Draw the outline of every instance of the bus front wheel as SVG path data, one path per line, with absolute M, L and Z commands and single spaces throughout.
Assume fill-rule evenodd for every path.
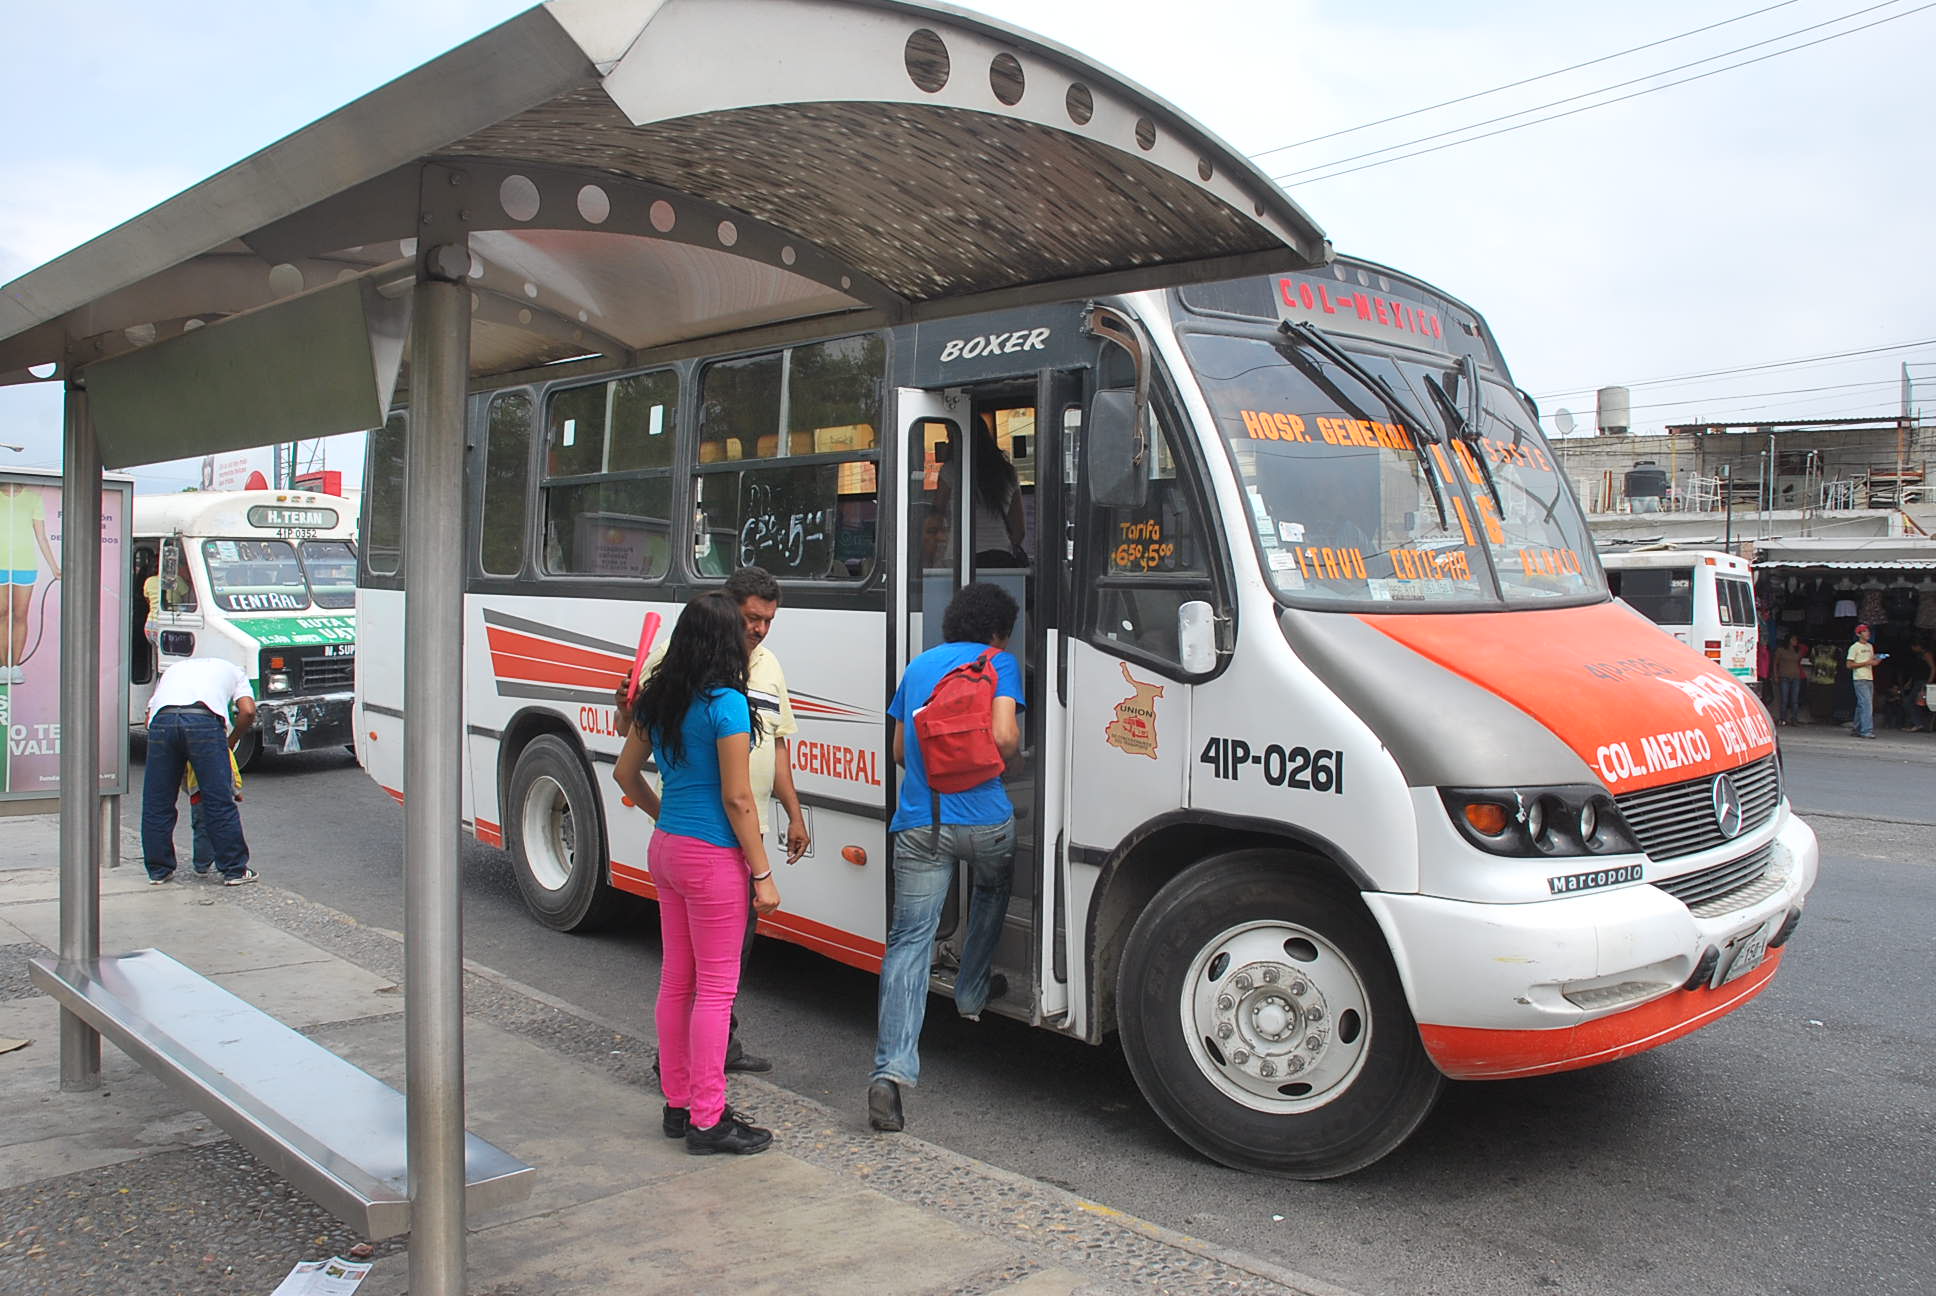
M 1358 1171 L 1392 1151 L 1418 1127 L 1435 1103 L 1443 1079 L 1425 1053 L 1380 932 L 1357 899 L 1340 885 L 1298 870 L 1281 854 L 1256 849 L 1215 857 L 1188 868 L 1161 891 L 1133 927 L 1121 964 L 1118 1001 L 1120 1038 L 1132 1072 L 1153 1109 L 1186 1142 L 1213 1159 L 1237 1169 L 1303 1179 L 1325 1179 Z
M 259 730 L 252 726 L 235 744 L 233 754 L 237 770 L 245 773 L 254 770 L 260 762 L 263 751 L 263 747 Z
M 606 881 L 604 836 L 595 795 L 580 758 L 566 741 L 554 735 L 539 735 L 519 753 L 511 775 L 505 820 L 518 886 L 528 908 L 539 921 L 559 932 L 593 930 L 610 917 L 620 896 Z

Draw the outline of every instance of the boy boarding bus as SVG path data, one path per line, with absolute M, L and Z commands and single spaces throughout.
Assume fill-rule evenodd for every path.
M 1599 555 L 1612 593 L 1680 641 L 1718 663 L 1729 674 L 1751 686 L 1756 677 L 1758 634 L 1751 564 L 1744 558 L 1713 550 L 1681 550 L 1666 548 L 1606 551 Z
M 211 650 L 238 665 L 251 680 L 257 699 L 257 721 L 235 752 L 240 769 L 248 770 L 264 750 L 280 753 L 350 745 L 356 662 L 355 605 L 355 505 L 344 498 L 298 491 L 247 490 L 136 497 L 133 508 L 133 568 L 152 576 L 132 601 L 136 650 L 131 672 L 130 715 L 142 717 L 159 674 L 176 661 Z
M 604 373 L 559 366 L 472 394 L 463 814 L 478 838 L 510 850 L 528 907 L 553 929 L 586 929 L 608 915 L 616 891 L 653 895 L 644 832 L 605 773 L 622 743 L 611 691 L 630 668 L 643 613 L 675 611 L 744 562 L 766 566 L 786 588 L 777 634 L 800 730 L 791 744 L 795 786 L 812 819 L 812 853 L 783 874 L 784 905 L 760 929 L 864 969 L 882 961 L 896 778 L 884 709 L 905 663 L 937 642 L 948 599 L 974 580 L 1001 584 L 1022 608 L 1011 642 L 1025 689 L 1023 748 L 1006 775 L 1019 841 L 992 1010 L 1096 1044 L 1115 1032 L 1150 1105 L 1188 1143 L 1229 1166 L 1311 1179 L 1346 1174 L 1390 1152 L 1425 1118 L 1446 1079 L 1529 1076 L 1610 1061 L 1671 1040 L 1741 1005 L 1774 976 L 1817 870 L 1814 835 L 1788 810 L 1768 714 L 1740 683 L 1609 597 L 1582 514 L 1479 315 L 1431 287 L 1383 267 L 1343 258 L 1325 269 L 869 331 L 726 336 Z M 358 616 L 370 663 L 357 682 L 359 755 L 380 785 L 402 798 L 401 412 L 370 438 Z M 962 904 L 942 918 L 933 985 L 948 989 L 960 956 Z

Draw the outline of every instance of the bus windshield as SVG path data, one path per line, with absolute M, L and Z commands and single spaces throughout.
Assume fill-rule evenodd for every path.
M 1298 338 L 1189 332 L 1181 339 L 1239 473 L 1268 577 L 1288 604 L 1370 603 L 1391 611 L 1465 605 L 1534 604 L 1599 595 L 1603 590 L 1579 512 L 1517 396 L 1501 384 L 1483 381 L 1477 394 L 1454 365 L 1352 351 L 1347 367 L 1311 350 Z
M 316 606 L 323 608 L 349 608 L 355 605 L 356 560 L 353 546 L 347 540 L 305 540 L 300 543 L 300 560 Z

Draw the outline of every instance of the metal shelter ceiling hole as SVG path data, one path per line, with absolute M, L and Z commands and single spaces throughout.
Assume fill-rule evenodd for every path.
M 1019 60 L 1011 53 L 1001 52 L 991 61 L 989 76 L 991 89 L 999 101 L 1007 106 L 1014 106 L 1020 102 L 1026 90 L 1026 78 Z
M 528 309 L 520 309 L 517 314 L 518 323 L 525 325 L 529 325 L 532 321 L 533 317 L 532 312 Z
M 149 345 L 155 341 L 158 333 L 156 326 L 152 323 L 140 323 L 123 329 L 123 335 L 130 344 L 137 347 Z
M 780 254 L 781 261 L 789 267 L 794 265 L 797 259 L 796 249 L 790 245 L 782 246 Z
M 587 222 L 594 225 L 602 224 L 609 218 L 611 211 L 611 199 L 604 189 L 596 185 L 585 185 L 577 193 L 577 209 L 581 217 Z
M 676 211 L 671 203 L 662 199 L 652 202 L 649 212 L 650 223 L 655 230 L 661 233 L 670 233 L 676 223 Z
M 399 241 L 399 250 L 402 258 L 412 258 L 416 255 L 418 240 L 414 237 L 408 237 Z
M 1078 126 L 1086 125 L 1092 120 L 1094 113 L 1094 95 L 1087 86 L 1078 82 L 1070 85 L 1065 96 L 1065 109 L 1071 121 Z
M 1138 145 L 1143 151 L 1149 151 L 1154 148 L 1156 141 L 1156 128 L 1154 122 L 1147 116 L 1138 118 L 1135 127 L 1135 138 Z
M 269 271 L 269 286 L 272 297 L 279 298 L 296 295 L 304 289 L 303 275 L 299 267 L 288 263 L 281 263 L 271 267 Z
M 475 280 L 482 279 L 486 272 L 485 261 L 473 250 L 469 255 L 469 268 L 467 273 L 469 278 Z
M 909 77 L 916 87 L 929 94 L 939 93 L 946 85 L 952 72 L 950 58 L 946 45 L 937 33 L 922 27 L 911 34 L 904 49 L 904 61 Z
M 717 238 L 722 247 L 732 247 L 739 241 L 739 233 L 736 224 L 729 220 L 721 220 L 717 228 Z
M 535 299 L 539 293 L 538 285 L 534 282 L 528 280 L 523 282 L 522 287 L 522 291 L 527 298 Z
M 529 222 L 537 216 L 541 207 L 541 197 L 537 185 L 529 178 L 520 174 L 513 174 L 505 178 L 499 185 L 499 203 L 502 210 L 512 221 Z
M 1201 180 L 1207 183 L 1213 179 L 1214 169 L 1211 162 L 1206 158 L 1200 158 L 1198 162 L 1198 173 Z
M 36 379 L 47 379 L 53 377 L 58 371 L 58 362 L 47 362 L 39 364 L 28 366 L 28 373 Z

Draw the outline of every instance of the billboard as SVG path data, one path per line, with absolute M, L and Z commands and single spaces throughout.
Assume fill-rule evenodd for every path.
M 118 795 L 126 791 L 128 668 L 130 625 L 128 577 L 131 482 L 109 481 L 103 483 L 101 543 L 100 652 L 93 662 L 73 663 L 61 644 L 61 609 L 64 586 L 60 562 L 63 524 L 61 479 L 58 474 L 0 470 L 0 733 L 0 801 L 52 800 L 59 795 L 61 746 L 60 683 L 62 670 L 75 666 L 98 671 L 101 694 L 100 722 L 101 792 Z

